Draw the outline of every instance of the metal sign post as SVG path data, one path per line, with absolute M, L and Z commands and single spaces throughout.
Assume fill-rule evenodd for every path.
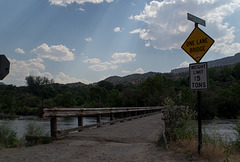
M 195 16 L 191 14 L 187 13 L 187 16 L 188 20 L 193 21 L 195 24 L 195 28 L 183 44 L 182 47 L 183 50 L 199 64 L 190 64 L 189 66 L 190 78 L 190 88 L 193 90 L 197 90 L 197 99 L 198 119 L 198 151 L 199 155 L 202 147 L 202 133 L 201 112 L 201 91 L 199 90 L 207 89 L 208 85 L 207 78 L 207 63 L 199 63 L 202 58 L 215 41 L 205 33 L 199 28 L 198 29 L 198 24 L 205 26 L 206 26 L 205 20 L 202 19 Z

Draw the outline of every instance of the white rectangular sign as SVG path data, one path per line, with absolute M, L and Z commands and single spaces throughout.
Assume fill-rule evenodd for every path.
M 193 15 L 189 13 L 187 13 L 187 16 L 188 20 L 192 21 L 203 26 L 206 26 L 205 20 L 204 20 Z
M 203 63 L 197 63 L 191 64 L 189 65 L 190 81 L 190 89 L 193 90 L 203 90 L 208 88 L 208 84 L 207 67 L 207 63 L 205 62 Z

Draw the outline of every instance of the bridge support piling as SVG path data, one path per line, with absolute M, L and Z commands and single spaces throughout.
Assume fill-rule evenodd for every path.
M 57 126 L 57 118 L 56 117 L 52 117 L 50 120 L 50 127 L 51 131 L 50 129 L 51 133 L 51 137 L 58 137 L 56 136 Z
M 80 116 L 78 118 L 78 126 L 83 126 L 83 118 L 84 117 Z M 77 131 L 80 132 L 80 130 Z
M 101 114 L 98 114 L 97 117 L 97 123 L 100 124 L 101 122 Z M 99 125 L 98 127 L 100 127 Z
M 114 118 L 114 114 L 112 112 L 110 115 L 110 120 L 113 120 Z
M 134 112 L 134 116 L 138 116 L 138 112 L 136 112 L 138 111 Z

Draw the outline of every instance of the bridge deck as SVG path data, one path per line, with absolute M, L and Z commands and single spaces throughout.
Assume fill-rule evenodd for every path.
M 178 154 L 162 149 L 158 150 L 154 144 L 158 139 L 159 136 L 162 132 L 164 127 L 164 123 L 161 119 L 161 114 L 157 114 L 121 123 L 117 123 L 113 125 L 105 126 L 99 128 L 86 130 L 80 132 L 69 134 L 65 137 L 50 144 L 34 146 L 34 147 L 15 149 L 2 149 L 0 152 L 0 161 L 71 161 L 140 161 L 185 161 L 185 155 Z

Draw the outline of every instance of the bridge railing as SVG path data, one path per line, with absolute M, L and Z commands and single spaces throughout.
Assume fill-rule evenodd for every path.
M 76 131 L 80 131 L 87 128 L 94 127 L 99 127 L 103 125 L 109 124 L 113 124 L 117 122 L 122 122 L 124 121 L 142 117 L 156 113 L 161 111 L 164 107 L 160 106 L 155 106 L 157 107 L 128 107 L 106 108 L 47 108 L 43 109 L 43 118 L 50 118 L 50 122 L 51 136 L 54 137 L 59 137 L 69 133 L 69 132 Z M 78 117 L 78 127 L 62 130 L 57 130 L 57 117 Z M 97 120 L 96 124 L 87 125 L 83 126 L 83 117 L 88 117 L 90 116 L 96 116 Z M 111 121 L 107 122 L 101 122 L 101 117 L 104 116 L 109 116 Z

